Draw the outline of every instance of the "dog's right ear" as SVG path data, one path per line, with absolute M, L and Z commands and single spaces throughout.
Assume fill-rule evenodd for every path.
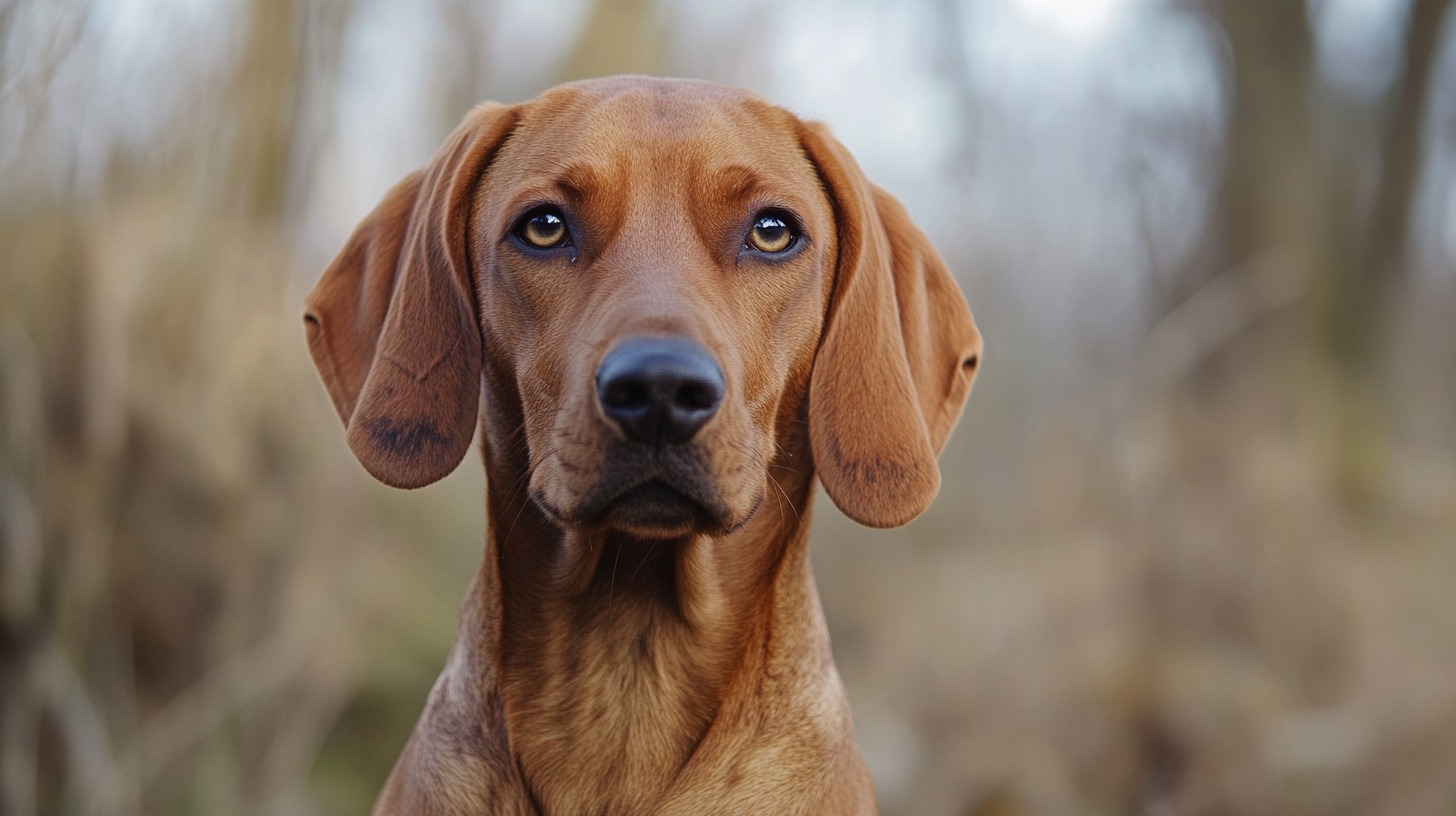
M 516 121 L 515 109 L 488 103 L 471 112 L 428 165 L 397 184 L 356 230 L 306 299 L 304 318 L 311 355 L 347 431 L 348 444 L 366 470 L 387 485 L 406 488 L 422 487 L 444 477 L 460 463 L 474 434 L 479 407 L 482 353 L 471 260 L 471 204 L 491 158 L 510 133 Z

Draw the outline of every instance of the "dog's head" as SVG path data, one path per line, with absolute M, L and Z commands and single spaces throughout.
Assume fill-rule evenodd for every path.
M 936 252 L 894 199 L 869 183 L 848 153 L 827 131 L 740 91 L 702 82 L 624 77 L 563 86 L 519 106 L 485 105 L 471 113 L 428 166 L 399 183 L 361 224 L 309 297 L 305 317 L 312 354 L 361 464 L 385 484 L 414 488 L 440 479 L 459 464 L 474 432 L 484 373 L 487 401 L 506 407 L 525 435 L 529 496 L 554 523 L 658 538 L 732 529 L 746 521 L 764 499 L 780 441 L 807 432 L 817 472 L 836 504 L 853 519 L 877 527 L 900 525 L 926 509 L 940 485 L 936 458 L 960 412 L 979 365 L 981 340 L 961 293 Z

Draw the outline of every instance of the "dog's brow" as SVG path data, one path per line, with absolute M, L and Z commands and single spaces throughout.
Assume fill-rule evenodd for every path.
M 719 166 L 705 172 L 699 190 L 711 201 L 730 207 L 742 207 L 750 204 L 761 207 L 781 207 L 797 213 L 804 213 L 810 204 L 791 185 L 774 173 L 765 174 L 762 170 L 742 164 L 729 164 Z
M 583 210 L 595 194 L 612 189 L 610 173 L 595 165 L 581 162 L 572 162 L 532 168 L 527 174 L 535 176 L 533 181 L 517 188 L 510 198 L 508 210 L 512 212 L 547 201 L 561 201 L 569 208 L 579 211 Z
M 579 205 L 592 191 L 602 187 L 605 174 L 590 164 L 575 163 L 567 166 L 556 175 L 551 184 L 571 203 Z
M 746 199 L 762 193 L 768 186 L 759 172 L 750 167 L 742 165 L 729 165 L 713 171 L 711 177 L 715 188 L 713 192 L 722 200 L 735 201 Z

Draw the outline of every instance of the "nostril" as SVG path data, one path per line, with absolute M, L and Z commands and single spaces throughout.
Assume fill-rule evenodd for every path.
M 674 403 L 677 407 L 688 410 L 706 410 L 715 408 L 721 397 L 720 390 L 710 384 L 701 382 L 689 382 L 680 386 L 674 398 Z
M 633 380 L 618 380 L 608 384 L 601 396 L 603 405 L 609 409 L 626 410 L 639 409 L 647 406 L 650 400 L 649 390 L 643 383 Z

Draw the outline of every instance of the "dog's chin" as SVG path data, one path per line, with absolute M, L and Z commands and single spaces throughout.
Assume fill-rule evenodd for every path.
M 600 526 L 645 539 L 669 539 L 721 530 L 726 525 L 706 507 L 661 480 L 651 480 L 626 491 L 608 504 L 598 515 L 596 522 Z

